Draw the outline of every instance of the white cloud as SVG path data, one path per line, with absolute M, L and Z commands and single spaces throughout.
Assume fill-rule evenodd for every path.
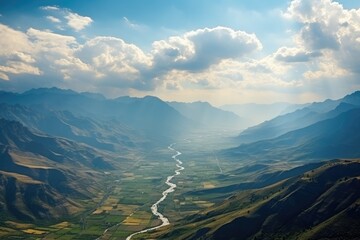
M 8 76 L 9 75 L 4 74 L 6 73 L 0 72 L 0 79 L 7 81 L 9 81 L 10 80 Z
M 62 21 L 60 19 L 53 16 L 46 16 L 46 18 L 50 21 L 54 23 L 59 23 Z
M 311 52 L 297 48 L 280 47 L 274 54 L 275 59 L 279 61 L 286 62 L 307 62 L 313 59 L 314 58 L 322 56 L 322 52 Z
M 64 17 L 69 21 L 67 22 L 70 27 L 76 31 L 78 31 L 82 30 L 94 21 L 89 17 L 85 16 L 81 16 L 76 13 L 68 12 L 66 16 Z
M 348 81 L 360 76 L 360 21 L 360 9 L 345 10 L 341 5 L 329 0 L 293 0 L 285 13 L 286 19 L 296 22 L 296 27 L 287 34 L 293 34 L 293 39 L 287 40 L 288 46 L 282 46 L 272 53 L 263 57 L 261 41 L 255 35 L 225 27 L 205 28 L 187 32 L 180 35 L 153 42 L 150 52 L 145 52 L 137 46 L 126 42 L 122 39 L 113 37 L 94 37 L 83 43 L 74 36 L 68 36 L 49 31 L 30 28 L 26 31 L 22 32 L 0 24 L 0 78 L 10 83 L 21 74 L 33 76 L 37 79 L 56 79 L 56 83 L 80 90 L 95 89 L 114 92 L 118 89 L 125 91 L 132 89 L 150 94 L 171 91 L 177 96 L 191 94 L 194 99 L 197 93 L 209 97 L 210 92 L 226 97 L 221 91 L 231 92 L 233 99 L 238 95 L 249 97 L 251 93 L 266 96 L 289 96 L 294 93 L 303 96 L 314 96 L 323 93 L 323 87 L 343 85 L 345 90 L 354 89 L 354 81 Z M 93 20 L 89 17 L 84 17 L 65 9 L 51 6 L 42 8 L 51 12 L 51 16 L 47 16 L 48 20 L 55 23 L 56 27 L 70 28 L 79 31 L 90 25 Z M 123 23 L 132 28 L 139 27 L 124 16 Z
M 25 74 L 40 75 L 41 73 L 41 71 L 36 67 L 30 65 L 23 62 L 12 61 L 8 61 L 6 65 L 8 66 L 0 66 L 0 71 L 3 72 L 14 74 L 22 74 L 27 73 Z
M 33 49 L 33 45 L 26 34 L 8 27 L 7 25 L 0 24 L 0 35 L 2 36 L 0 39 L 0 78 L 5 80 L 9 80 L 9 74 L 25 74 L 40 75 L 41 71 L 37 67 L 32 65 L 37 61 L 32 57 Z
M 97 72 L 98 79 L 106 83 L 120 87 L 149 88 L 151 84 L 152 79 L 143 79 L 142 76 L 143 72 L 151 66 L 151 59 L 139 48 L 133 44 L 129 44 L 118 38 L 110 37 L 97 37 L 88 41 L 76 52 L 76 56 L 92 67 L 93 70 Z
M 0 56 L 5 56 L 3 55 L 9 56 L 15 53 L 20 52 L 27 52 L 31 51 L 32 47 L 31 43 L 28 39 L 28 36 L 24 33 L 13 29 L 7 26 L 0 23 L 0 47 L 1 45 L 0 52 Z
M 326 55 L 329 59 L 322 58 L 322 61 L 330 62 L 330 59 L 335 59 L 338 64 L 331 64 L 330 67 L 343 68 L 355 73 L 360 73 L 360 62 L 357 60 L 360 53 L 360 29 L 360 9 L 353 9 L 349 10 L 345 9 L 339 3 L 328 0 L 310 1 L 312 0 L 293 0 L 290 5 L 286 14 L 286 16 L 302 24 L 302 28 L 297 36 L 297 40 L 299 47 L 311 52 L 330 50 Z M 345 71 L 337 70 L 339 72 L 343 72 Z
M 204 70 L 213 64 L 217 64 L 224 59 L 230 59 L 239 58 L 256 50 L 260 50 L 262 46 L 260 42 L 254 34 L 249 34 L 242 31 L 236 31 L 232 29 L 223 27 L 218 27 L 214 28 L 209 28 L 199 29 L 195 31 L 188 32 L 181 36 L 170 37 L 168 40 L 162 40 L 153 43 L 152 55 L 154 56 L 154 62 L 155 66 L 161 69 L 175 69 L 191 71 L 199 71 Z
M 57 6 L 43 6 L 39 8 L 46 11 L 56 11 L 61 9 Z
M 62 23 L 62 19 L 66 22 L 66 26 L 76 31 L 80 31 L 90 25 L 93 21 L 90 17 L 86 16 L 82 16 L 78 14 L 73 12 L 69 9 L 63 8 L 61 8 L 57 6 L 44 6 L 39 8 L 45 11 L 52 11 L 50 12 L 57 16 L 46 16 L 47 19 L 52 22 L 57 24 Z M 64 26 L 60 25 L 56 26 L 61 29 L 65 27 Z
M 38 54 L 43 53 L 48 56 L 56 54 L 58 56 L 65 56 L 72 55 L 73 50 L 77 48 L 78 46 L 77 42 L 75 37 L 58 34 L 47 31 L 43 31 L 31 28 L 26 32 L 29 39 L 31 40 L 34 47 L 34 51 Z

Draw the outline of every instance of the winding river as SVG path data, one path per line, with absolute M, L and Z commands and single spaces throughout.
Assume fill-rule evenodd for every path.
M 176 176 L 179 175 L 182 170 L 184 170 L 184 168 L 182 165 L 182 161 L 180 161 L 177 157 L 182 154 L 181 153 L 172 147 L 176 144 L 174 143 L 169 146 L 168 145 L 168 149 L 176 152 L 177 153 L 171 157 L 176 161 L 176 165 L 177 169 L 175 170 L 175 174 L 168 176 L 165 182 L 169 187 L 169 188 L 162 192 L 162 197 L 155 203 L 151 206 L 151 210 L 153 215 L 157 217 L 162 222 L 160 225 L 146 229 L 143 230 L 132 234 L 127 237 L 126 240 L 131 240 L 132 237 L 138 234 L 144 233 L 155 230 L 168 225 L 170 224 L 169 219 L 159 212 L 158 209 L 159 204 L 164 201 L 169 193 L 174 192 L 174 190 L 178 186 L 170 181 Z

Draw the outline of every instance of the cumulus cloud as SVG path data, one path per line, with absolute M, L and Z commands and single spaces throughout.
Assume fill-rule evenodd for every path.
M 339 43 L 340 45 L 336 32 L 334 33 L 327 31 L 328 29 L 322 27 L 324 27 L 321 23 L 317 22 L 313 23 L 309 23 L 304 26 L 301 32 L 301 36 L 302 40 L 308 49 L 320 50 L 323 49 L 333 49 L 335 50 L 339 48 Z
M 83 29 L 87 26 L 93 22 L 93 21 L 90 17 L 82 16 L 81 16 L 76 13 L 68 12 L 66 16 L 65 17 L 68 21 L 68 25 L 76 31 L 79 31 Z
M 93 21 L 90 17 L 86 16 L 82 16 L 76 13 L 75 13 L 68 9 L 57 7 L 59 6 L 44 6 L 39 8 L 45 11 L 49 11 L 57 15 L 56 17 L 54 16 L 46 16 L 47 19 L 52 22 L 58 24 L 62 22 L 61 18 L 62 19 L 66 22 L 67 26 L 74 30 L 75 31 L 80 31 L 90 25 Z M 64 28 L 61 25 L 60 28 Z
M 275 52 L 274 56 L 276 60 L 284 62 L 307 62 L 313 59 L 314 58 L 322 56 L 322 52 L 310 52 L 296 48 L 281 47 Z
M 1 34 L 0 43 L 0 55 L 3 56 L 8 56 L 18 52 L 27 52 L 31 51 L 32 47 L 27 35 L 24 33 L 20 31 L 15 30 L 5 25 L 1 24 L 0 25 L 0 36 Z
M 219 63 L 222 59 L 230 59 L 239 58 L 254 51 L 263 48 L 260 42 L 254 34 L 249 34 L 242 31 L 236 31 L 232 29 L 224 27 L 217 27 L 215 28 L 209 28 L 199 29 L 195 31 L 188 32 L 181 36 L 170 37 L 169 39 L 154 42 L 152 52 L 154 59 L 154 63 L 158 68 L 169 69 L 175 69 L 193 71 L 200 71 L 206 69 L 213 64 Z
M 97 37 L 88 41 L 76 52 L 76 56 L 92 67 L 97 73 L 98 79 L 103 79 L 109 82 L 113 85 L 127 87 L 141 88 L 142 84 L 147 86 L 151 79 L 142 79 L 142 72 L 149 68 L 151 64 L 151 59 L 141 49 L 134 45 L 127 43 L 121 39 L 112 37 Z
M 328 0 L 310 1 L 312 0 L 293 0 L 290 5 L 285 15 L 301 24 L 302 27 L 297 37 L 298 48 L 302 48 L 311 53 L 329 51 L 324 56 L 337 61 L 336 68 L 344 68 L 354 73 L 360 73 L 360 65 L 357 59 L 360 53 L 360 22 L 360 9 L 354 9 L 348 10 L 343 8 L 342 4 Z M 323 61 L 329 62 L 329 59 L 320 58 Z M 334 68 L 334 63 L 330 65 Z
M 17 74 L 28 73 L 26 74 L 40 75 L 40 73 L 41 73 L 39 69 L 23 62 L 13 61 L 8 61 L 6 65 L 8 66 L 0 66 L 0 71 L 8 73 Z
M 237 89 L 238 92 L 249 91 L 277 92 L 281 93 L 321 91 L 321 86 L 333 84 L 326 81 L 338 81 L 336 86 L 347 81 L 349 76 L 359 76 L 360 72 L 360 18 L 360 9 L 347 10 L 341 5 L 329 0 L 292 0 L 285 14 L 286 18 L 297 23 L 297 29 L 293 29 L 293 42 L 286 46 L 282 46 L 265 57 L 261 51 L 262 45 L 256 35 L 226 27 L 202 28 L 153 42 L 150 52 L 145 52 L 137 46 L 115 37 L 99 36 L 88 39 L 84 42 L 77 39 L 77 34 L 71 36 L 33 28 L 22 32 L 0 24 L 0 46 L 0 78 L 9 82 L 19 77 L 28 75 L 42 83 L 41 79 L 56 79 L 57 84 L 82 90 L 93 89 L 136 89 L 140 91 L 153 91 L 159 89 L 175 91 L 205 90 Z M 91 24 L 92 19 L 55 6 L 42 7 L 43 11 L 51 11 L 46 18 L 57 26 L 80 31 Z M 127 27 L 134 28 L 138 26 L 126 18 L 122 18 Z
M 0 78 L 6 80 L 10 80 L 9 74 L 31 74 L 38 75 L 42 72 L 35 66 L 34 67 L 35 60 L 32 56 L 33 46 L 31 42 L 26 34 L 8 27 L 7 25 L 0 24 L 0 35 L 2 36 L 0 39 L 0 46 L 2 46 L 0 49 Z

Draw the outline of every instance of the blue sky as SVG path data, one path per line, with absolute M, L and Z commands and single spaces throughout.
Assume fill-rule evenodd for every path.
M 155 0 L 150 2 L 146 0 L 58 1 L 31 1 L 27 0 L 9 1 L 0 0 L 0 32 L 3 37 L 0 41 L 0 86 L 1 90 L 24 91 L 30 88 L 54 86 L 82 91 L 99 92 L 109 97 L 124 95 L 144 96 L 155 95 L 167 100 L 189 101 L 204 100 L 217 105 L 231 103 L 288 101 L 293 102 L 306 102 L 338 97 L 359 89 L 360 65 L 357 60 L 360 52 L 360 5 L 359 1 L 304 0 L 282 1 L 191 0 L 175 1 Z

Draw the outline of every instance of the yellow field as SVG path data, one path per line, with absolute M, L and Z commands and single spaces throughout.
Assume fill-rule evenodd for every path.
M 124 225 L 131 226 L 140 226 L 138 225 L 147 226 L 149 223 L 152 215 L 149 213 L 144 211 L 140 211 L 133 214 L 132 214 L 126 218 L 123 222 Z
M 65 227 L 70 227 L 71 224 L 68 222 L 62 222 L 55 225 L 50 226 L 57 229 L 67 228 Z
M 24 233 L 36 235 L 41 235 L 47 233 L 46 231 L 43 231 L 35 229 L 25 229 L 27 230 L 22 230 Z
M 210 207 L 214 205 L 215 204 L 207 201 L 194 201 L 194 203 L 198 206 L 202 208 L 206 208 Z
M 216 188 L 214 187 L 216 187 L 213 183 L 209 182 L 203 182 L 202 184 L 204 189 Z
M 137 205 L 130 205 L 118 204 L 118 200 L 115 198 L 110 198 L 106 200 L 104 204 L 95 210 L 92 214 L 100 214 L 104 212 L 116 211 L 121 212 L 122 215 L 129 215 L 135 211 L 138 207 Z

